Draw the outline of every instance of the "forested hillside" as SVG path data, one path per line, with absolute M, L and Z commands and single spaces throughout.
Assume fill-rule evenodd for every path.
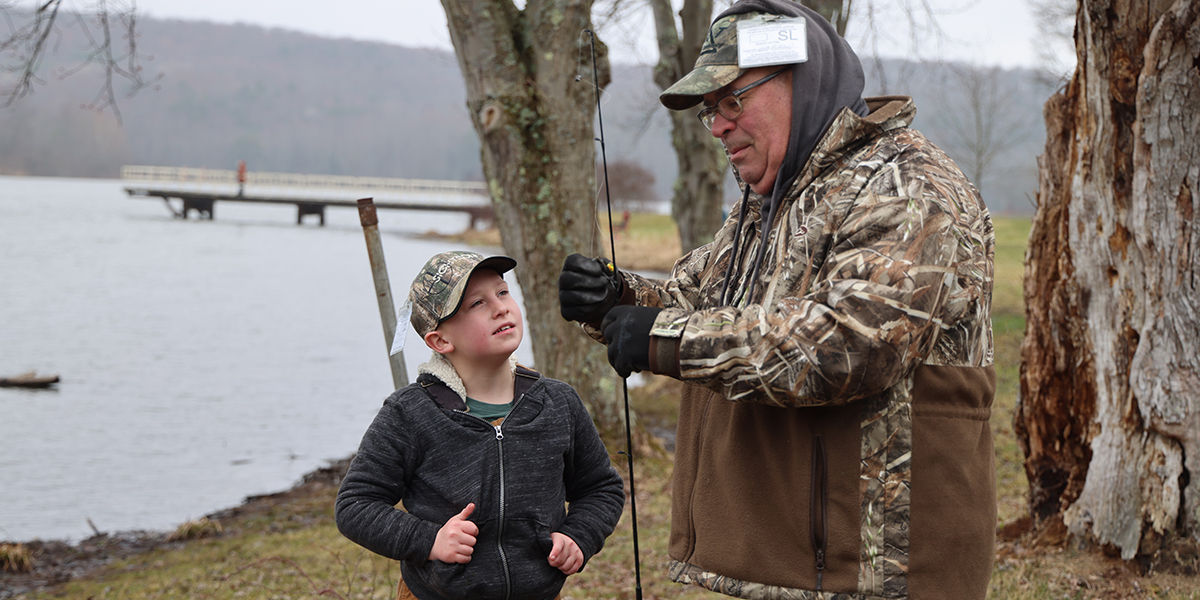
M 62 79 L 57 75 L 76 63 L 75 39 L 57 39 L 46 62 L 44 81 L 31 96 L 0 110 L 0 174 L 116 177 L 122 164 L 149 164 L 233 169 L 240 159 L 252 170 L 473 180 L 481 178 L 477 142 L 466 113 L 465 94 L 454 56 L 449 52 L 314 36 L 280 29 L 146 18 L 139 21 L 139 48 L 149 75 L 162 75 L 155 85 L 130 97 L 119 95 L 120 124 L 110 112 L 97 113 L 84 107 L 100 88 L 99 74 L 87 70 Z M 1029 213 L 1036 184 L 1036 157 L 1042 146 L 1041 105 L 1052 90 L 1031 71 L 979 71 L 960 66 L 886 61 L 880 69 L 868 60 L 868 93 L 912 94 L 918 102 L 917 128 L 947 149 L 979 183 L 990 206 L 997 213 Z M 657 103 L 649 66 L 617 65 L 603 103 L 609 161 L 633 161 L 654 174 L 657 196 L 667 200 L 675 170 L 664 111 Z M 1005 138 L 981 141 L 980 122 L 992 124 Z M 974 156 L 986 156 L 980 145 L 996 156 L 976 176 Z

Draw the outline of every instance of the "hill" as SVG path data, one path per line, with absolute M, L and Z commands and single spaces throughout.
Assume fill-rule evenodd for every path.
M 94 68 L 61 79 L 83 56 L 79 36 L 67 29 L 45 61 L 42 73 L 50 74 L 31 96 L 0 110 L 0 173 L 19 175 L 117 177 L 122 164 L 149 164 L 231 169 L 242 159 L 254 170 L 471 180 L 482 179 L 478 142 L 469 120 L 463 83 L 451 52 L 324 37 L 259 26 L 142 18 L 138 43 L 149 76 L 162 76 L 154 86 L 128 98 L 118 91 L 121 124 L 112 114 L 83 108 L 102 86 Z M 970 174 L 976 167 L 969 138 L 978 121 L 989 122 L 1012 139 L 988 142 L 997 155 L 977 179 L 993 212 L 1029 214 L 1036 183 L 1036 158 L 1042 147 L 1041 105 L 1053 89 L 1031 70 L 982 71 L 961 65 L 866 60 L 867 94 L 896 93 L 915 96 L 919 112 L 915 126 L 948 150 Z M 675 173 L 665 110 L 658 105 L 649 65 L 617 65 L 603 103 L 609 161 L 633 161 L 654 173 L 658 199 L 668 200 Z

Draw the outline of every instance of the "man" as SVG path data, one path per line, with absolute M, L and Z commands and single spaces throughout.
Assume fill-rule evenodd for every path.
M 994 242 L 991 220 L 975 188 L 945 154 L 909 126 L 916 109 L 904 96 L 862 100 L 863 74 L 859 59 L 826 21 L 812 11 L 784 0 L 737 2 L 714 21 L 694 69 L 660 96 L 662 104 L 677 111 L 704 103 L 699 116 L 723 144 L 746 190 L 713 242 L 684 256 L 664 282 L 616 271 L 605 261 L 571 255 L 560 274 L 561 312 L 608 346 L 609 360 L 623 377 L 636 370 L 668 375 L 685 381 L 678 422 L 669 551 L 671 579 L 743 598 L 985 598 L 991 568 L 996 517 L 993 452 L 988 421 L 995 386 L 990 316 Z

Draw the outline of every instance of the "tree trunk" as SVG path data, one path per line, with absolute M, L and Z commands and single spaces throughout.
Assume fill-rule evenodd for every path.
M 1200 279 L 1200 240 L 1194 239 L 1196 220 L 1193 203 L 1200 193 L 1200 75 L 1200 4 L 1186 0 L 1080 0 L 1076 26 L 1077 70 L 1066 90 L 1046 103 L 1047 146 L 1039 161 L 1040 187 L 1026 264 L 1027 331 L 1022 350 L 1021 401 L 1014 423 L 1025 453 L 1032 515 L 1041 531 L 1067 526 L 1070 534 L 1116 548 L 1125 559 L 1155 553 L 1167 540 L 1200 536 L 1200 317 L 1195 297 Z
M 505 251 L 517 261 L 516 276 L 523 293 L 526 321 L 536 366 L 543 374 L 567 381 L 577 389 L 606 439 L 614 440 L 624 421 L 602 345 L 595 344 L 575 325 L 561 318 L 557 298 L 557 279 L 564 257 L 571 252 L 600 255 L 595 198 L 594 110 L 596 105 L 589 40 L 591 0 L 529 0 L 521 11 L 509 0 L 443 0 L 450 33 L 466 86 L 468 112 L 481 142 L 482 162 Z M 605 46 L 595 41 L 601 88 L 608 84 L 609 73 Z
M 723 183 L 727 162 L 719 143 L 695 116 L 695 111 L 670 111 L 672 142 L 677 160 L 678 172 L 671 201 L 672 215 L 678 227 L 682 251 L 686 252 L 711 241 L 722 223 Z M 681 40 L 676 26 L 670 0 L 651 0 L 660 57 L 654 71 L 655 83 L 664 90 L 691 70 L 707 33 L 712 16 L 712 0 L 686 0 L 680 12 L 683 34 Z
M 852 0 L 804 0 L 800 3 L 805 5 L 823 16 L 834 26 L 839 35 L 844 37 L 850 15 L 850 11 L 853 3 Z

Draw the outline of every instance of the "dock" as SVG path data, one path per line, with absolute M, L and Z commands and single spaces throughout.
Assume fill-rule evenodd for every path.
M 469 217 L 469 228 L 476 229 L 493 221 L 494 215 L 485 184 L 477 182 L 300 174 L 269 172 L 240 173 L 245 182 L 239 182 L 239 172 L 231 170 L 146 166 L 127 166 L 122 169 L 122 179 L 131 183 L 123 188 L 130 197 L 161 199 L 175 218 L 187 219 L 194 213 L 198 219 L 213 220 L 218 202 L 232 202 L 295 205 L 296 209 L 296 224 L 303 224 L 306 217 L 313 216 L 324 227 L 326 207 L 356 208 L 358 198 L 373 197 L 377 209 L 434 211 L 463 213 Z

